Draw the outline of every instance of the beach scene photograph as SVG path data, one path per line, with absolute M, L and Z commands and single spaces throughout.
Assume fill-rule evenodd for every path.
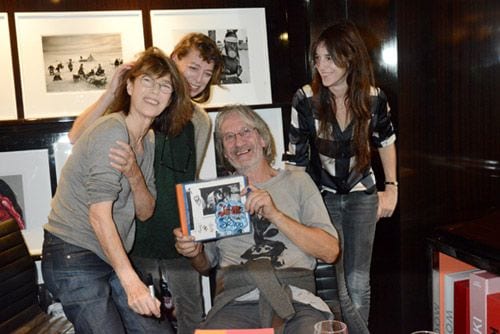
M 82 34 L 42 36 L 42 47 L 43 51 L 45 80 L 47 93 L 98 90 L 104 90 L 111 79 L 117 67 L 123 63 L 122 42 L 121 33 L 107 33 L 103 34 Z

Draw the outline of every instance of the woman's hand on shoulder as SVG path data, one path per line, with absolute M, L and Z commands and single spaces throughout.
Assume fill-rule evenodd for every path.
M 122 141 L 116 141 L 117 146 L 110 148 L 109 154 L 110 162 L 111 166 L 122 173 L 128 179 L 136 177 L 140 170 L 137 164 L 136 157 L 134 152 L 130 146 L 126 143 Z

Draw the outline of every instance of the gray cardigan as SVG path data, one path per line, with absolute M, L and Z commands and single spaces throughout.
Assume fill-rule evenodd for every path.
M 271 327 L 274 314 L 275 314 L 285 321 L 291 319 L 295 314 L 292 297 L 289 284 L 309 291 L 315 294 L 315 281 L 313 271 L 300 268 L 292 268 L 279 270 L 275 270 L 268 259 L 259 259 L 257 260 L 249 261 L 244 264 L 226 267 L 220 270 L 217 276 L 216 295 L 213 308 L 210 311 L 206 320 L 208 321 L 227 304 L 233 301 L 237 298 L 257 288 L 260 292 L 259 309 L 261 324 L 263 328 Z

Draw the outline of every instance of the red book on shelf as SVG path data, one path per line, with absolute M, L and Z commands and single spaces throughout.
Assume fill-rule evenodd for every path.
M 495 293 L 487 296 L 487 334 L 496 334 L 500 333 L 500 293 Z
M 447 255 L 443 253 L 439 253 L 439 302 L 440 316 L 439 325 L 440 329 L 435 331 L 439 333 L 446 333 L 445 324 L 445 316 L 444 287 L 445 275 L 455 272 L 477 269 L 468 264 Z
M 469 279 L 454 282 L 454 289 L 455 293 L 454 300 L 454 334 L 470 334 L 470 330 L 469 323 L 470 319 L 469 294 Z
M 455 319 L 458 317 L 455 313 L 456 308 L 455 307 L 458 296 L 456 296 L 455 283 L 460 281 L 469 280 L 469 277 L 472 272 L 477 271 L 477 270 L 469 270 L 450 273 L 445 275 L 444 290 L 444 294 L 445 324 L 444 323 L 445 330 L 444 334 L 452 334 L 457 333 L 458 328 L 455 330 Z
M 488 334 L 487 330 L 488 316 L 486 312 L 487 310 L 487 295 L 500 292 L 500 276 L 485 271 L 481 271 L 470 274 L 470 333 L 479 334 Z

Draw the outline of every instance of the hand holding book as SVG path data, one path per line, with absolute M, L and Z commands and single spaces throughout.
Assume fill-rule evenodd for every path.
M 173 232 L 176 238 L 176 242 L 175 246 L 178 253 L 188 258 L 193 258 L 199 255 L 203 251 L 203 247 L 202 243 L 195 241 L 195 237 L 190 235 L 184 235 L 180 227 L 174 229 Z
M 275 217 L 281 213 L 276 207 L 269 193 L 265 190 L 257 188 L 253 186 L 248 186 L 241 194 L 248 197 L 247 198 L 245 206 L 249 214 L 252 215 L 256 214 L 265 218 L 272 222 Z
M 248 185 L 245 176 L 230 176 L 212 180 L 184 183 L 176 185 L 177 197 L 181 227 L 183 234 L 194 236 L 196 241 L 210 240 L 247 233 L 251 231 L 250 217 L 246 205 L 246 195 L 240 191 Z

